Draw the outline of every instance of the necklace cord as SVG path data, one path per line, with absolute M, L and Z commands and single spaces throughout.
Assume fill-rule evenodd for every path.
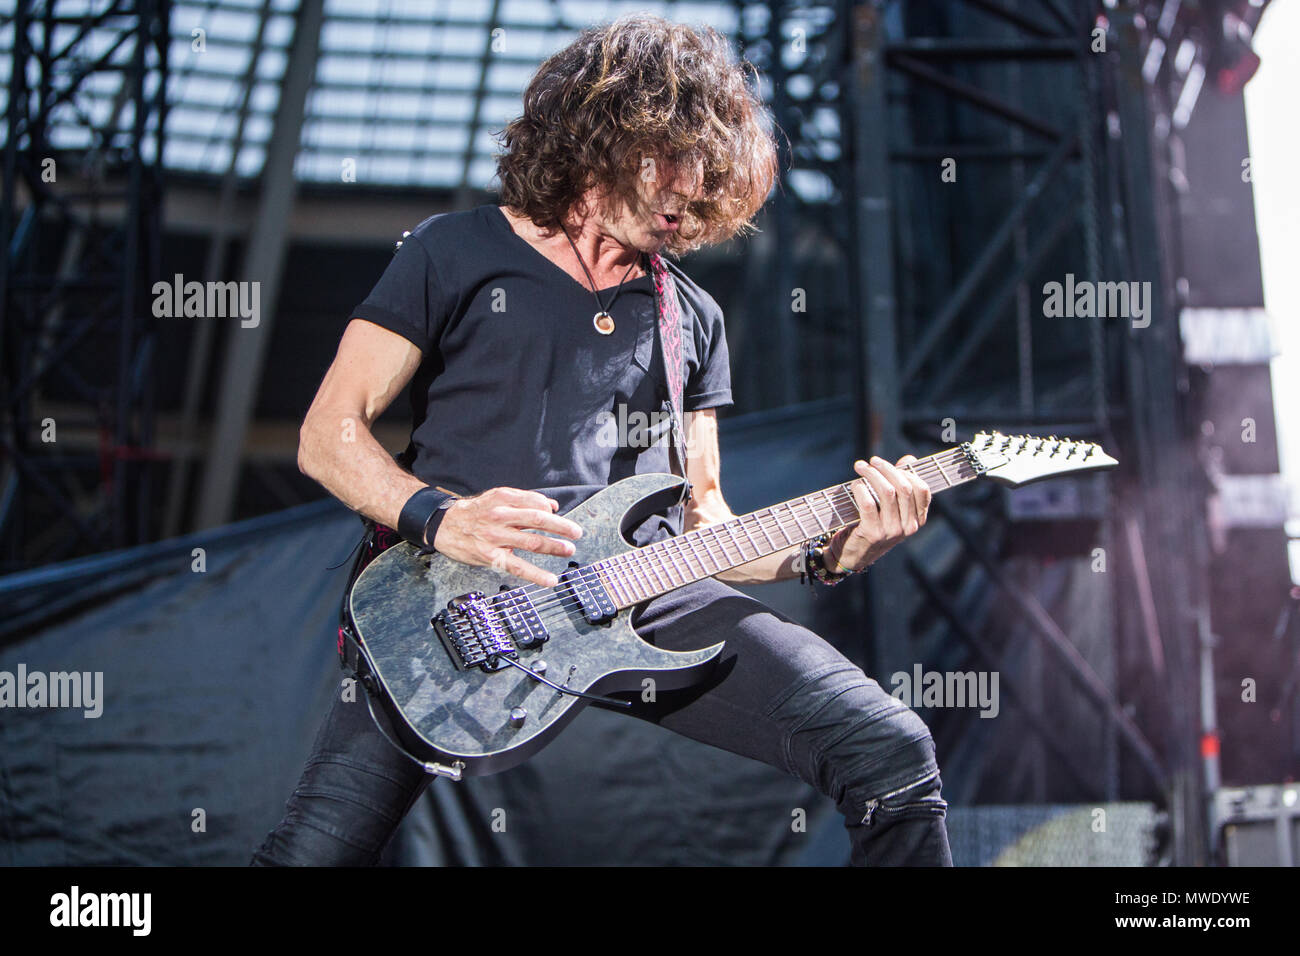
M 561 223 L 561 228 L 576 256 L 578 261 L 590 283 L 592 293 L 596 300 L 600 312 L 608 314 L 617 299 L 628 276 L 640 257 L 634 257 L 614 293 L 607 307 L 601 301 L 595 280 L 592 275 L 572 238 L 568 234 L 567 229 Z

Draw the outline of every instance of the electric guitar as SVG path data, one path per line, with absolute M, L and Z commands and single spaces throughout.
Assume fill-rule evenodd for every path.
M 375 558 L 353 583 L 346 605 L 372 690 L 388 713 L 404 748 L 430 773 L 454 779 L 502 771 L 522 762 L 551 741 L 586 704 L 607 694 L 640 689 L 649 677 L 658 691 L 686 687 L 706 677 L 724 644 L 682 653 L 659 649 L 636 636 L 628 610 L 651 598 L 858 522 L 858 510 L 848 482 L 640 548 L 631 547 L 622 533 L 644 517 L 680 500 L 683 479 L 668 474 L 641 474 L 610 485 L 566 513 L 585 531 L 570 558 L 530 554 L 529 560 L 559 577 L 557 586 L 519 585 L 517 578 L 399 543 Z M 983 477 L 1013 486 L 1066 473 L 1108 468 L 1118 464 L 1095 443 L 981 432 L 968 442 L 912 463 L 909 468 L 937 492 Z

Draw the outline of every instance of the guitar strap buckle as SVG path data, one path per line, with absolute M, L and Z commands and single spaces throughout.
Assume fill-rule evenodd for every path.
M 351 627 L 345 611 L 339 629 L 339 649 L 341 669 L 363 686 L 368 694 L 375 694 L 379 688 L 366 662 L 365 656 L 361 651 L 360 644 Z
M 378 701 L 381 695 L 380 687 L 377 680 L 371 671 L 365 654 L 362 650 L 359 640 L 351 630 L 340 628 L 345 651 L 341 659 L 341 668 L 366 691 L 367 696 Z

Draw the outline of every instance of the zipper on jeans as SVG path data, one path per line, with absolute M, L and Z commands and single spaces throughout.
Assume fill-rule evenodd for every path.
M 869 799 L 866 804 L 866 813 L 860 822 L 864 825 L 871 826 L 872 821 L 872 817 L 876 809 L 879 805 L 879 800 L 875 799 Z
M 862 825 L 871 826 L 874 812 L 880 807 L 885 800 L 898 795 L 932 780 L 938 776 L 937 770 L 918 780 L 876 798 L 869 799 L 865 805 L 866 812 L 861 821 Z

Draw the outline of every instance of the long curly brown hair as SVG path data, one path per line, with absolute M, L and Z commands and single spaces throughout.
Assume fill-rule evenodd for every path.
M 687 170 L 703 167 L 703 197 L 687 203 L 678 230 L 664 251 L 677 255 L 754 230 L 751 220 L 769 194 L 778 169 L 770 119 L 757 93 L 757 72 L 750 63 L 736 59 L 722 35 L 707 27 L 697 29 L 653 16 L 634 14 L 582 32 L 576 40 L 541 64 L 523 96 L 523 113 L 499 134 L 504 151 L 497 156 L 500 202 L 547 230 L 557 229 L 587 190 L 595 188 L 606 210 L 619 200 L 638 211 L 636 180 L 647 157 Z

